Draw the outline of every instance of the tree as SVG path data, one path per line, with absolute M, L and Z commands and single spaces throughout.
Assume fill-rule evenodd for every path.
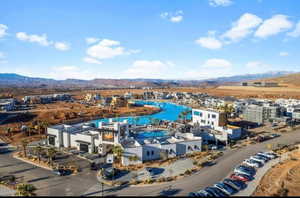
M 6 132 L 8 136 L 11 136 L 11 128 L 9 126 L 7 129 L 6 127 Z
M 124 152 L 124 151 L 121 146 L 114 146 L 112 150 L 112 151 L 114 155 L 114 157 L 115 155 L 118 160 L 119 160 L 123 154 Z
M 140 158 L 136 155 L 132 155 L 134 156 L 129 156 L 128 160 L 129 159 L 131 161 L 138 161 L 139 159 Z
M 23 148 L 23 153 L 24 157 L 27 157 L 27 149 L 28 141 L 24 139 L 21 141 L 22 150 Z
M 33 196 L 36 194 L 33 192 L 37 190 L 35 186 L 31 184 L 27 184 L 23 183 L 22 184 L 18 184 L 16 188 L 16 195 L 19 196 Z
M 44 149 L 40 146 L 35 146 L 37 147 L 34 147 L 35 154 L 37 155 L 39 163 L 41 160 L 41 154 L 43 150 Z
M 51 167 L 53 164 L 53 159 L 57 152 L 54 148 L 49 148 L 47 151 L 48 158 L 48 162 L 50 165 Z

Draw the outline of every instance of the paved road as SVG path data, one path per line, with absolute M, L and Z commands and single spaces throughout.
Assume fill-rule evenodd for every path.
M 140 187 L 116 187 L 114 188 L 106 186 L 103 194 L 119 196 L 123 195 L 146 196 L 156 196 L 166 192 L 170 195 L 186 195 L 190 192 L 198 190 L 213 184 L 225 178 L 229 172 L 233 170 L 236 165 L 240 163 L 245 159 L 259 151 L 266 150 L 266 145 L 271 143 L 274 144 L 290 144 L 300 140 L 300 130 L 288 133 L 287 133 L 278 138 L 261 143 L 242 148 L 238 150 L 230 150 L 224 151 L 224 155 L 216 160 L 217 164 L 211 167 L 204 168 L 199 172 L 191 176 L 169 183 Z M 14 173 L 18 177 L 24 176 L 24 180 L 33 184 L 38 187 L 37 195 L 44 195 L 56 196 L 61 195 L 85 195 L 102 196 L 102 189 L 96 179 L 95 172 L 86 170 L 75 176 L 67 176 L 61 177 L 53 175 L 50 171 L 27 164 L 11 157 L 11 154 L 0 154 L 0 174 Z

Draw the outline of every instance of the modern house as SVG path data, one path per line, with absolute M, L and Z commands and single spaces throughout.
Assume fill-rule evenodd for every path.
M 84 123 L 73 125 L 67 125 L 63 124 L 50 127 L 47 130 L 47 144 L 50 145 L 61 148 L 72 148 L 89 153 L 98 153 L 104 155 L 111 152 L 113 146 L 121 146 L 124 151 L 122 158 L 123 165 L 127 165 L 146 162 L 147 161 L 160 159 L 162 154 L 168 157 L 184 155 L 196 151 L 201 151 L 202 143 L 202 137 L 194 137 L 194 135 L 190 133 L 186 133 L 184 134 L 178 133 L 173 136 L 166 135 L 165 137 L 140 139 L 129 133 L 133 128 L 128 124 L 126 120 L 123 122 L 112 122 L 111 119 L 109 123 L 99 122 L 97 127 L 94 123 Z M 137 157 L 137 160 L 132 160 L 133 155 Z
M 13 98 L 8 98 L 10 99 L 0 99 L 0 110 L 9 111 L 14 110 L 16 102 L 17 101 Z
M 245 110 L 243 115 L 243 119 L 250 122 L 261 124 L 263 124 L 267 122 L 271 119 L 273 118 L 277 118 L 281 116 L 281 111 L 279 106 L 266 106 L 252 105 L 248 105 Z

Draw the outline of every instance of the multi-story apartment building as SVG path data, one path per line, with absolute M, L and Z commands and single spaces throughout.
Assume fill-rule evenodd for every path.
M 265 106 L 253 105 L 249 105 L 244 109 L 243 119 L 247 121 L 256 123 L 261 124 L 263 124 L 267 122 L 272 118 L 276 118 L 280 117 L 281 113 L 280 107 L 278 106 Z
M 212 129 L 225 126 L 227 125 L 227 122 L 226 113 L 211 109 L 193 109 L 192 112 L 192 117 L 193 123 L 197 123 L 201 126 L 208 126 L 212 128 Z

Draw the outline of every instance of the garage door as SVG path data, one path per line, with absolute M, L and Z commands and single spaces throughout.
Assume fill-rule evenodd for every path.
M 80 144 L 80 151 L 89 152 L 88 145 L 86 144 Z

